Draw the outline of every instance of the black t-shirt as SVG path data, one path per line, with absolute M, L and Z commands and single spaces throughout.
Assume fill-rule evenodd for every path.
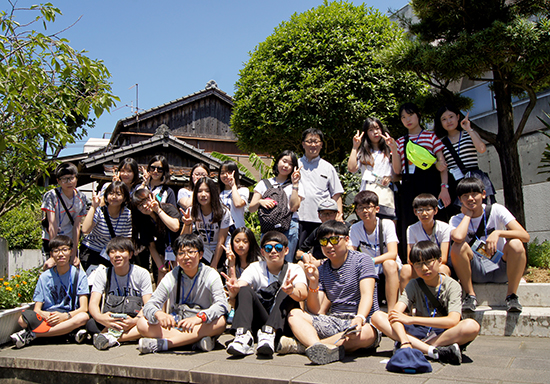
M 173 204 L 163 203 L 159 205 L 163 211 L 169 216 L 173 218 L 177 218 L 180 222 L 180 227 L 177 232 L 172 232 L 162 223 L 161 225 L 162 229 L 160 229 L 155 220 L 151 216 L 145 215 L 135 209 L 136 214 L 133 214 L 135 233 L 134 233 L 136 242 L 141 245 L 147 246 L 154 241 L 156 248 L 159 253 L 164 253 L 165 247 L 173 242 L 179 235 L 179 229 L 181 229 L 181 215 L 178 209 Z

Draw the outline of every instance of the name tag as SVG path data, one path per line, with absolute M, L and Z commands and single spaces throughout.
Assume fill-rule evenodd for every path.
M 167 246 L 165 252 L 165 260 L 168 261 L 175 261 L 176 259 L 175 255 L 171 247 L 172 246 Z

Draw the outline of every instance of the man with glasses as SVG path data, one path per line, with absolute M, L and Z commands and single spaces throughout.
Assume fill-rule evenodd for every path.
M 288 320 L 292 330 L 301 345 L 292 346 L 288 339 L 282 340 L 279 353 L 299 352 L 305 348 L 306 355 L 314 364 L 325 364 L 343 359 L 346 351 L 354 351 L 360 348 L 375 349 L 379 344 L 381 335 L 376 328 L 369 323 L 370 316 L 379 309 L 378 304 L 376 282 L 377 277 L 372 259 L 348 248 L 349 239 L 347 225 L 333 219 L 322 224 L 318 230 L 318 240 L 328 260 L 318 268 L 312 264 L 305 264 L 306 277 L 309 283 L 307 299 L 307 312 L 300 309 L 292 310 Z
M 235 339 L 228 345 L 227 352 L 235 356 L 245 356 L 254 352 L 254 340 L 253 333 L 257 333 L 257 344 L 256 354 L 271 357 L 275 351 L 276 338 L 280 338 L 283 334 L 291 335 L 287 322 L 287 316 L 291 309 L 300 307 L 297 303 L 307 298 L 307 282 L 303 269 L 298 265 L 291 263 L 285 263 L 285 256 L 288 252 L 288 240 L 285 235 L 277 231 L 269 231 L 261 239 L 261 253 L 264 260 L 252 263 L 243 271 L 241 276 L 238 280 L 222 274 L 227 280 L 226 285 L 228 289 L 230 298 L 236 298 L 235 311 L 231 332 L 235 335 Z
M 321 223 L 317 213 L 317 208 L 320 201 L 327 198 L 331 198 L 336 201 L 338 208 L 338 214 L 337 219 L 342 221 L 342 195 L 344 190 L 334 167 L 328 162 L 320 158 L 319 154 L 323 146 L 323 132 L 315 128 L 310 128 L 302 132 L 302 146 L 304 150 L 304 156 L 299 159 L 300 173 L 301 177 L 300 182 L 306 195 L 301 203 L 298 211 L 300 227 L 300 235 L 298 245 L 299 248 L 305 240 Z
M 59 165 L 54 172 L 59 187 L 50 190 L 43 195 L 41 210 L 45 212 L 45 219 L 42 226 L 43 254 L 46 261 L 44 265 L 45 270 L 55 266 L 55 261 L 50 255 L 49 241 L 58 235 L 65 235 L 72 239 L 75 244 L 79 244 L 81 221 L 86 215 L 87 199 L 85 195 L 76 189 L 78 170 L 74 164 L 67 162 Z M 76 266 L 80 264 L 77 254 L 78 247 L 73 247 L 70 257 L 70 263 Z

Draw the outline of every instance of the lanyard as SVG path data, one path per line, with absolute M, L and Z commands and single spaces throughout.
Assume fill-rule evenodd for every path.
M 440 280 L 440 282 L 437 295 L 437 300 L 439 300 L 440 293 L 442 284 L 442 278 L 441 274 L 439 274 Z M 425 294 L 425 301 L 428 312 L 430 312 L 430 310 L 427 296 Z M 430 317 L 434 318 L 437 311 L 437 308 L 434 308 L 432 313 Z M 433 327 L 429 327 L 427 334 L 428 336 L 431 331 Z
M 197 274 L 193 280 L 193 283 L 189 292 L 185 298 L 180 304 L 185 304 L 189 298 L 190 295 L 195 285 L 199 272 L 197 272 Z M 184 278 L 183 276 L 181 277 L 182 281 L 180 282 L 182 285 L 182 299 L 184 296 Z
M 202 212 L 202 209 L 199 209 L 202 219 L 204 228 L 208 243 L 210 244 L 211 242 L 210 233 L 212 230 L 212 224 L 208 225 L 209 229 L 207 227 L 205 220 L 205 218 Z
M 432 231 L 436 243 L 440 248 L 440 244 L 437 238 L 436 233 L 436 221 L 434 218 L 434 223 Z M 431 237 L 428 235 L 426 231 L 425 231 L 423 226 L 421 226 L 422 229 L 424 233 L 429 241 L 432 241 Z
M 71 270 L 69 267 L 69 272 L 68 270 L 69 276 L 69 288 L 67 289 L 63 283 L 61 278 L 59 274 L 58 275 L 57 267 L 55 267 L 54 270 L 55 273 L 60 282 L 61 287 L 62 287 L 65 292 L 65 296 L 70 296 L 70 290 L 72 285 L 71 278 Z
M 424 129 L 422 128 L 421 132 L 419 133 L 416 139 L 417 140 L 412 140 L 411 138 L 411 141 L 416 144 L 417 144 L 417 143 L 420 138 L 421 134 L 422 134 Z
M 380 219 L 376 218 L 376 227 L 374 233 L 375 237 L 374 248 L 372 245 L 369 240 L 369 236 L 364 225 L 363 226 L 364 231 L 365 233 L 367 244 L 370 247 L 368 248 L 374 249 L 374 257 L 376 257 L 377 250 L 379 246 L 378 242 L 377 244 L 378 236 L 378 226 L 379 228 L 378 220 Z
M 485 234 L 485 238 L 486 240 L 488 236 L 487 233 L 487 224 L 485 208 L 483 208 L 483 218 L 485 226 L 484 230 Z M 473 235 L 474 233 L 475 238 L 479 240 L 479 239 L 477 236 L 477 231 L 474 231 L 473 226 L 471 221 L 470 220 L 469 226 L 472 230 Z M 481 222 L 480 223 L 481 225 Z M 479 226 L 478 227 L 479 229 Z
M 119 211 L 119 214 L 117 218 L 116 224 L 113 230 L 113 231 L 115 234 L 116 237 L 116 231 L 118 227 L 120 219 L 123 213 L 123 209 L 122 207 Z M 107 209 L 106 211 L 109 216 L 109 218 L 113 219 Z
M 132 269 L 132 265 L 130 265 L 130 267 L 129 271 L 127 275 L 127 281 L 126 288 L 124 292 L 124 296 L 129 295 L 129 287 L 130 277 Z M 117 292 L 119 295 L 120 297 L 120 287 L 118 282 L 117 275 L 113 267 L 113 272 L 117 286 Z
M 461 140 L 463 131 L 460 131 L 459 139 L 457 149 L 457 154 L 460 155 Z

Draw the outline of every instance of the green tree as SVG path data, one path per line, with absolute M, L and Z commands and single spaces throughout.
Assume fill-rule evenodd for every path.
M 521 224 L 525 226 L 525 218 L 521 172 L 517 144 L 537 100 L 537 91 L 548 87 L 550 82 L 550 23 L 548 19 L 550 4 L 547 0 L 518 0 L 514 1 L 478 0 L 448 0 L 442 1 L 412 0 L 411 5 L 419 21 L 414 23 L 409 21 L 411 39 L 397 43 L 384 56 L 396 70 L 414 71 L 419 78 L 439 91 L 438 100 L 454 102 L 462 108 L 472 102 L 449 90 L 452 83 L 463 78 L 489 82 L 494 94 L 497 112 L 498 129 L 496 133 L 474 126 L 480 136 L 494 146 L 499 155 L 504 188 L 504 196 L 507 206 Z M 529 102 L 515 125 L 512 101 L 513 96 L 526 97 Z M 437 108 L 443 104 L 431 102 Z
M 93 125 L 92 113 L 97 117 L 113 106 L 118 98 L 111 94 L 110 73 L 100 60 L 92 60 L 85 55 L 85 51 L 77 52 L 68 45 L 68 40 L 60 37 L 60 33 L 46 34 L 47 28 L 62 12 L 49 3 L 20 9 L 10 1 L 10 9 L 0 11 L 0 217 L 25 200 L 36 201 L 44 191 L 37 183 L 52 166 L 51 162 L 68 143 L 73 143 L 85 134 L 85 128 Z
M 396 119 L 398 104 L 414 97 L 426 89 L 412 73 L 390 71 L 385 64 L 374 59 L 378 52 L 394 41 L 404 38 L 403 30 L 378 11 L 363 5 L 357 6 L 344 2 L 325 3 L 321 6 L 300 14 L 294 14 L 289 21 L 282 22 L 269 37 L 251 52 L 249 61 L 241 71 L 236 87 L 231 125 L 239 140 L 239 145 L 244 151 L 270 154 L 274 157 L 283 150 L 290 149 L 301 152 L 301 133 L 304 129 L 315 127 L 321 129 L 326 137 L 323 157 L 336 163 L 341 161 L 350 150 L 352 137 L 367 116 L 376 116 L 389 125 L 402 126 Z

